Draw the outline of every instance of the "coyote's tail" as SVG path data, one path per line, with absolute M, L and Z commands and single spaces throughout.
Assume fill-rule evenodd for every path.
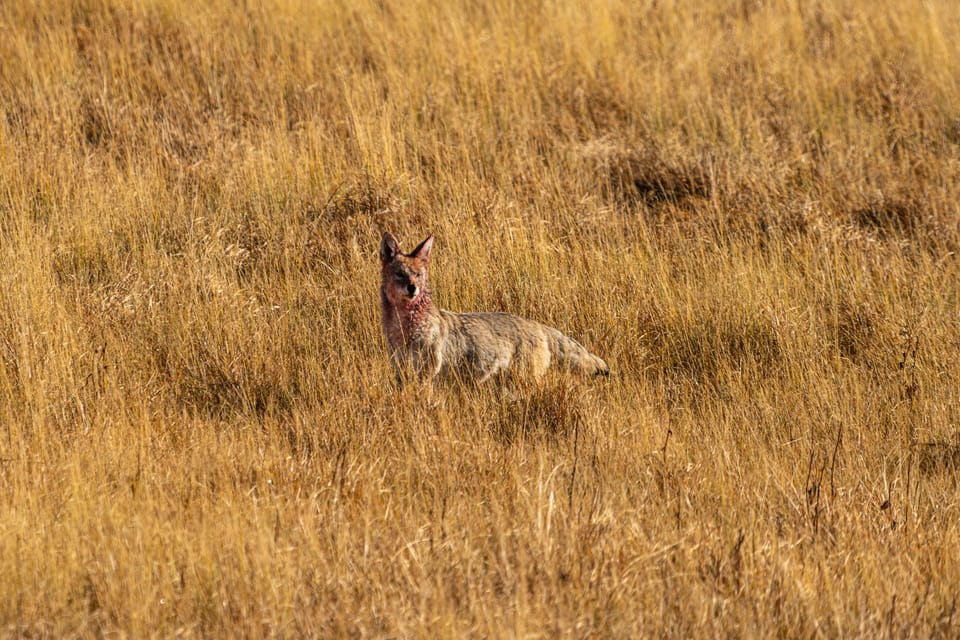
M 588 375 L 609 375 L 610 370 L 605 361 L 590 352 L 576 341 L 554 329 L 550 341 L 550 347 L 551 353 L 560 366 L 570 370 Z

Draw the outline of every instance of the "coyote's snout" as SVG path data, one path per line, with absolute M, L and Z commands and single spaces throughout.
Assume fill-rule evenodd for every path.
M 421 380 L 444 376 L 482 381 L 491 377 L 520 370 L 538 378 L 552 365 L 589 375 L 609 374 L 609 368 L 603 360 L 587 351 L 582 345 L 555 329 L 531 320 L 505 313 L 455 313 L 435 307 L 430 296 L 428 277 L 429 260 L 434 238 L 429 236 L 409 254 L 402 253 L 397 240 L 390 233 L 384 233 L 380 248 L 382 270 L 381 293 L 382 323 L 394 363 L 400 369 L 410 365 Z

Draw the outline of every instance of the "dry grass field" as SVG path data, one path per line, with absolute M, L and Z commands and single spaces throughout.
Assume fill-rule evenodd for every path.
M 960 635 L 960 6 L 954 1 L 459 1 L 215 0 L 36 0 L 0 3 L 0 635 L 12 637 L 645 637 L 948 638 Z M 380 324 L 378 241 L 388 228 L 409 247 L 434 231 L 432 280 L 436 301 L 449 310 L 506 310 L 559 327 L 608 361 L 615 374 L 604 381 L 553 375 L 541 385 L 439 387 L 428 404 L 416 387 L 395 389 Z

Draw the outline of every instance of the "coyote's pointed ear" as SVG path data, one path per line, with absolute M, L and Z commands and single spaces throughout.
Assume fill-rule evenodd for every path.
M 400 252 L 398 241 L 388 232 L 384 232 L 380 246 L 380 258 L 383 263 L 387 263 L 393 260 Z
M 427 262 L 429 258 L 430 253 L 434 239 L 434 235 L 432 233 L 410 253 L 409 256 Z

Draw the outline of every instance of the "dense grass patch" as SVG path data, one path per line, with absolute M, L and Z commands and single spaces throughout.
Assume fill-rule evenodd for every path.
M 954 3 L 624 2 L 227 2 L 48 0 L 0 7 L 0 454 L 0 636 L 51 636 L 714 637 L 956 637 L 960 350 L 957 248 L 960 244 L 960 13 Z M 379 320 L 377 242 L 386 229 L 409 246 L 435 232 L 431 278 L 438 302 L 447 309 L 514 312 L 560 327 L 608 361 L 614 374 L 601 382 L 550 375 L 544 383 L 426 390 L 394 385 Z

